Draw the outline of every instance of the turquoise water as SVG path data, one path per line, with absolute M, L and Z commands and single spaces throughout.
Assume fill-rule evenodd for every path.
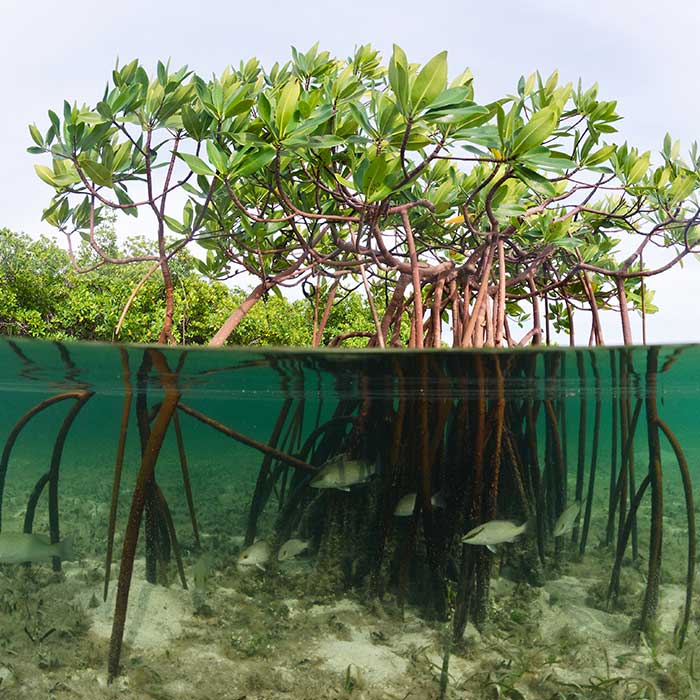
M 698 637 L 692 528 L 699 477 L 700 348 L 693 346 L 582 350 L 383 352 L 162 348 L 0 339 L 0 507 L 0 697 L 112 697 L 115 692 L 148 698 L 439 697 L 490 698 L 698 698 L 695 655 Z M 32 564 L 15 563 L 13 534 L 34 533 Z M 323 469 L 336 479 L 338 459 L 346 464 L 337 488 L 316 488 L 311 481 Z M 464 535 L 485 524 L 490 543 L 462 544 Z M 112 567 L 106 560 L 113 527 Z

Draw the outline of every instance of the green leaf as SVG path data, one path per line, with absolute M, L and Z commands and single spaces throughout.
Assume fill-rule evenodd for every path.
M 194 213 L 192 201 L 188 199 L 183 209 L 183 222 L 186 228 L 190 228 L 193 221 Z M 241 219 L 248 219 L 245 216 Z
M 210 176 L 215 174 L 213 170 L 201 159 L 195 155 L 182 153 L 178 153 L 177 156 L 185 162 L 192 171 L 197 175 L 201 175 Z
M 294 79 L 290 79 L 284 87 L 278 100 L 275 121 L 280 137 L 283 137 L 296 109 L 300 93 L 300 84 Z
M 128 141 L 124 141 L 116 147 L 112 164 L 112 168 L 114 172 L 118 172 L 127 166 L 127 164 L 130 160 L 132 144 Z
M 223 117 L 224 101 L 224 97 L 222 85 L 219 81 L 214 81 L 211 88 L 211 97 L 215 113 L 217 117 Z
M 95 184 L 112 188 L 113 180 L 111 171 L 103 165 L 94 161 L 81 157 L 79 161 L 79 166 L 87 177 L 92 180 Z
M 56 215 L 56 210 L 61 206 L 61 202 L 66 200 L 58 199 L 54 198 L 49 206 L 43 210 L 42 220 L 49 220 L 50 217 L 55 219 Z
M 335 178 L 341 185 L 345 187 L 351 191 L 356 191 L 356 184 L 351 181 L 336 173 Z
M 379 189 L 375 190 L 372 195 L 367 197 L 367 203 L 371 203 L 382 200 L 386 197 L 392 192 L 393 188 L 387 185 L 382 185 Z
M 34 124 L 30 124 L 29 127 L 30 134 L 34 142 L 40 147 L 44 147 L 44 141 L 42 137 L 41 133 L 38 128 Z
M 398 45 L 394 44 L 392 57 L 389 64 L 388 73 L 389 83 L 404 114 L 408 113 L 409 109 L 409 87 L 408 62 L 405 53 Z
M 48 115 L 56 135 L 60 135 L 60 122 L 59 118 L 56 113 L 49 109 Z
M 104 101 L 99 101 L 96 106 L 96 109 L 99 114 L 106 119 L 111 121 L 113 117 L 113 112 L 108 102 Z
M 81 181 L 75 169 L 70 172 L 64 173 L 59 175 L 59 174 L 54 175 L 54 185 L 58 187 L 68 187 Z
M 124 187 L 116 184 L 113 187 L 118 200 L 121 205 L 128 205 L 133 204 L 133 201 L 129 195 Z M 137 207 L 129 207 L 122 210 L 125 214 L 136 217 L 138 216 Z
M 204 196 L 202 192 L 188 182 L 183 182 L 182 187 L 185 191 L 193 196 L 198 197 Z
M 354 119 L 362 128 L 368 134 L 372 134 L 374 131 L 370 123 L 365 106 L 355 102 L 349 103 L 349 109 Z
M 630 168 L 627 177 L 628 184 L 632 184 L 642 179 L 646 173 L 649 167 L 651 154 L 648 150 L 638 158 L 636 160 Z
M 450 112 L 454 108 L 464 107 L 466 102 L 469 107 L 475 104 L 469 100 L 470 90 L 462 86 L 448 88 L 444 90 L 435 98 L 431 102 L 428 113 L 432 114 L 436 111 L 448 108 Z
M 673 182 L 669 190 L 670 199 L 673 206 L 689 196 L 697 186 L 696 176 L 692 175 L 679 175 Z
M 537 147 L 521 156 L 520 160 L 529 166 L 559 172 L 577 167 L 577 163 L 573 161 L 563 154 L 549 149 L 545 147 Z
M 554 132 L 559 120 L 559 112 L 555 106 L 548 106 L 535 113 L 530 119 L 519 131 L 516 135 L 513 143 L 512 150 L 513 155 L 524 153 L 538 146 Z
M 188 105 L 184 105 L 181 111 L 181 115 L 184 127 L 188 134 L 197 141 L 202 140 L 203 134 L 200 128 L 200 122 L 198 114 L 195 110 Z
M 67 126 L 68 125 L 73 123 L 73 109 L 68 101 L 64 100 L 63 112 L 64 122 Z
M 424 130 L 415 128 L 411 130 L 408 140 L 405 141 L 406 151 L 416 151 L 420 150 L 434 142 Z M 404 142 L 405 136 L 405 127 L 389 135 L 389 143 L 396 148 L 400 148 Z
M 55 204 L 44 211 L 42 218 L 52 225 L 58 227 L 65 223 L 68 219 L 71 213 L 67 199 L 63 198 L 55 201 Z
M 269 125 L 271 124 L 272 106 L 267 96 L 264 92 L 260 92 L 258 96 L 257 105 L 257 110 L 258 114 L 263 121 L 264 122 Z
M 411 91 L 411 99 L 414 113 L 428 106 L 442 93 L 446 86 L 447 82 L 447 51 L 443 51 L 432 58 L 417 75 Z
M 383 187 L 387 170 L 387 164 L 384 154 L 380 154 L 370 161 L 363 178 L 363 190 L 369 198 Z
M 453 135 L 457 138 L 491 148 L 500 148 L 501 144 L 497 126 L 492 124 L 484 124 L 486 125 L 471 128 L 463 129 Z
M 243 177 L 255 173 L 276 158 L 276 151 L 273 146 L 266 145 L 253 150 L 238 152 L 230 165 L 232 173 L 239 177 Z
M 463 107 L 446 107 L 435 110 L 431 109 L 426 112 L 424 116 L 425 119 L 433 120 L 442 124 L 455 124 L 459 128 L 477 127 L 488 122 L 492 115 L 487 108 L 466 102 Z
M 303 137 L 315 131 L 320 125 L 325 123 L 332 115 L 332 108 L 328 105 L 316 110 L 313 115 L 301 121 L 296 128 L 289 132 L 288 138 L 292 137 L 297 138 Z M 287 144 L 287 139 L 283 139 L 283 143 Z
M 578 239 L 571 237 L 568 237 L 557 240 L 556 243 L 559 247 L 567 250 L 574 251 L 582 245 L 582 241 Z
M 256 102 L 252 99 L 246 99 L 228 103 L 225 110 L 225 117 L 230 118 L 237 115 L 249 112 L 251 108 Z
M 169 216 L 164 215 L 164 220 L 169 229 L 178 234 L 183 234 L 187 232 L 186 227 L 175 219 Z
M 354 185 L 354 189 L 361 192 L 365 191 L 364 186 L 364 177 L 369 165 L 369 161 L 367 157 L 364 157 L 357 166 L 352 169 L 352 177 Z
M 547 197 L 551 197 L 555 195 L 555 191 L 554 187 L 550 181 L 532 169 L 520 166 L 515 166 L 514 171 L 517 177 L 534 191 Z
M 53 187 L 56 187 L 55 177 L 52 169 L 46 166 L 42 165 L 35 165 L 34 167 L 37 174 L 43 181 Z
M 331 135 L 321 135 L 317 136 L 311 136 L 309 139 L 309 147 L 313 149 L 326 149 L 344 145 L 345 140 L 337 136 Z
M 669 160 L 671 156 L 672 138 L 668 131 L 665 135 L 663 143 L 663 147 L 662 151 L 664 156 Z
M 78 112 L 78 123 L 84 123 L 96 125 L 97 124 L 102 124 L 105 122 L 105 118 L 96 112 L 92 112 L 88 110 Z
M 525 209 L 524 205 L 518 202 L 506 201 L 495 207 L 495 213 L 499 219 L 521 216 L 524 213 Z
M 587 156 L 583 164 L 588 167 L 592 167 L 600 164 L 608 160 L 614 154 L 616 147 L 613 143 L 602 147 L 596 151 Z
M 211 141 L 206 141 L 206 149 L 209 160 L 216 168 L 220 172 L 225 172 L 226 170 L 228 156 L 221 150 L 217 144 Z

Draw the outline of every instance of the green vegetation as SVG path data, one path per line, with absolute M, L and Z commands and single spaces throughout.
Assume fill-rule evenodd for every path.
M 120 317 L 133 289 L 152 267 L 149 263 L 104 266 L 82 273 L 75 270 L 67 252 L 50 239 L 43 237 L 37 240 L 5 229 L 0 231 L 0 334 L 57 339 L 114 340 Z M 233 309 L 245 298 L 246 292 L 217 281 L 208 281 L 198 272 L 195 259 L 184 251 L 171 264 L 175 301 L 173 334 L 178 342 L 194 344 L 206 343 Z M 290 301 L 277 294 L 270 294 L 264 302 L 254 308 L 230 337 L 229 343 L 243 345 L 311 345 L 313 330 L 313 307 L 306 299 Z M 157 300 L 162 299 L 164 286 L 162 276 L 150 275 L 126 314 L 117 339 L 132 342 L 151 342 L 155 340 L 162 314 Z M 332 310 L 325 332 L 326 343 L 339 334 L 352 330 L 372 330 L 370 312 L 359 296 L 353 294 Z M 115 257 L 137 256 L 149 252 L 149 245 L 143 238 L 133 238 L 118 246 L 113 232 L 102 230 L 99 237 L 101 247 Z M 76 254 L 76 262 L 80 269 L 93 267 L 99 261 L 87 243 L 83 242 Z M 347 340 L 348 345 L 366 342 L 363 338 Z
M 574 316 L 590 312 L 595 343 L 604 343 L 598 309 L 619 309 L 624 343 L 632 343 L 630 311 L 653 312 L 652 295 L 644 280 L 681 262 L 699 243 L 697 194 L 700 181 L 700 155 L 694 146 L 686 158 L 668 134 L 657 157 L 628 144 L 610 142 L 620 118 L 615 101 L 599 96 L 598 87 L 560 81 L 559 74 L 522 76 L 511 94 L 489 103 L 478 103 L 472 73 L 466 69 L 448 81 L 447 51 L 438 54 L 422 66 L 411 62 L 397 45 L 387 63 L 367 44 L 344 60 L 313 47 L 305 53 L 292 49 L 291 61 L 265 69 L 255 57 L 209 79 L 159 62 L 152 76 L 136 60 L 116 68 L 103 95 L 89 104 L 66 101 L 41 127 L 30 125 L 31 153 L 44 158 L 35 171 L 53 192 L 43 218 L 71 239 L 86 238 L 104 263 L 120 262 L 94 242 L 94 232 L 104 218 L 116 215 L 144 217 L 143 231 L 153 234 L 154 249 L 135 260 L 158 266 L 164 282 L 159 341 L 177 341 L 177 258 L 193 243 L 207 251 L 199 270 L 213 279 L 246 273 L 255 279 L 253 290 L 232 309 L 226 302 L 216 310 L 224 319 L 210 343 L 222 344 L 271 290 L 325 280 L 331 290 L 360 286 L 370 305 L 382 290 L 388 313 L 375 308 L 372 345 L 441 346 L 441 321 L 451 324 L 456 347 L 504 346 L 549 341 L 550 327 L 574 335 Z M 661 265 L 644 253 L 657 247 L 667 254 Z M 400 341 L 404 321 L 411 326 L 410 338 Z

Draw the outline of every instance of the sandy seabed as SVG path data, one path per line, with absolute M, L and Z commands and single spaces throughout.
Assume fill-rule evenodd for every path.
M 143 559 L 135 562 L 121 662 L 122 674 L 109 686 L 106 671 L 118 569 L 114 563 L 108 599 L 103 603 L 105 499 L 98 503 L 90 497 L 64 496 L 61 502 L 65 528 L 71 530 L 81 560 L 64 563 L 63 572 L 55 574 L 48 565 L 0 565 L 0 700 L 219 700 L 435 700 L 439 697 L 448 623 L 422 619 L 420 610 L 407 606 L 402 617 L 391 594 L 381 601 L 367 601 L 362 591 L 340 591 L 324 584 L 312 554 L 263 571 L 254 567 L 245 574 L 236 567 L 247 501 L 237 484 L 231 492 L 203 494 L 202 538 L 211 556 L 203 583 L 194 570 L 198 562 L 191 547 L 183 544 L 189 590 L 182 589 L 174 571 L 162 572 L 164 585 L 146 584 Z M 664 519 L 664 553 L 657 630 L 653 639 L 640 635 L 635 626 L 645 588 L 647 537 L 640 529 L 639 561 L 624 561 L 619 598 L 613 607 L 605 603 L 613 555 L 600 542 L 604 519 L 593 522 L 589 546 L 583 561 L 565 547 L 559 564 L 545 573 L 548 580 L 541 588 L 514 582 L 504 575 L 492 579 L 489 617 L 481 633 L 469 624 L 463 639 L 451 648 L 445 698 L 471 700 L 697 700 L 700 696 L 700 617 L 694 611 L 683 650 L 676 648 L 675 635 L 685 600 L 687 531 L 682 500 L 673 492 Z M 24 510 L 24 490 L 11 489 L 7 496 L 3 529 L 20 531 Z M 648 503 L 640 507 L 640 518 L 647 518 Z M 216 529 L 224 519 L 232 533 Z M 215 508 L 226 503 L 225 519 Z M 604 513 L 606 503 L 599 502 L 595 512 Z M 67 493 L 81 492 L 71 483 Z M 118 533 L 115 552 L 121 551 Z
M 438 699 L 447 625 L 423 620 L 411 609 L 401 619 L 392 600 L 370 606 L 351 596 L 335 597 L 304 592 L 313 569 L 310 561 L 296 561 L 276 571 L 212 575 L 206 591 L 189 592 L 175 583 L 165 586 L 145 583 L 143 561 L 136 561 L 122 656 L 123 675 L 107 686 L 106 663 L 116 587 L 113 583 L 106 603 L 101 600 L 101 563 L 92 560 L 65 564 L 63 574 L 54 574 L 47 566 L 1 568 L 0 699 L 124 698 L 163 700 L 295 700 L 319 698 L 358 700 Z M 583 565 L 572 565 L 570 572 L 535 589 L 500 578 L 493 581 L 491 620 L 482 634 L 469 625 L 463 641 L 452 649 L 446 698 L 530 700 L 655 698 L 681 699 L 699 697 L 693 687 L 694 639 L 681 654 L 673 648 L 672 637 L 686 593 L 681 585 L 664 585 L 659 614 L 659 641 L 653 642 L 631 632 L 632 615 L 595 608 L 596 580 L 584 577 Z M 643 582 L 626 582 L 626 592 L 634 599 Z M 291 591 L 289 597 L 279 597 L 280 589 Z

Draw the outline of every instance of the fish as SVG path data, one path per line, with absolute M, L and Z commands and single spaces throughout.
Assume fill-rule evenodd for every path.
M 414 510 L 416 498 L 416 493 L 410 493 L 403 496 L 398 502 L 394 511 L 394 515 L 398 517 L 407 517 L 412 515 Z M 446 504 L 441 491 L 432 496 L 431 503 L 434 508 L 445 508 Z
M 194 586 L 196 590 L 205 590 L 212 573 L 213 558 L 211 554 L 207 552 L 200 555 L 196 560 L 193 567 L 193 572 Z
M 242 568 L 252 567 L 254 566 L 265 571 L 265 564 L 269 561 L 271 552 L 268 544 L 265 541 L 261 540 L 256 542 L 242 552 L 237 561 L 238 566 Z
M 347 455 L 341 454 L 324 463 L 317 474 L 312 478 L 309 485 L 314 488 L 325 489 L 333 488 L 349 492 L 351 486 L 367 482 L 377 473 L 376 465 L 365 460 L 355 459 L 349 459 Z
M 278 552 L 278 561 L 283 562 L 291 559 L 308 549 L 309 542 L 296 539 L 290 539 L 281 546 Z
M 555 538 L 561 536 L 570 530 L 572 530 L 580 513 L 581 505 L 580 501 L 575 501 L 560 514 L 555 523 L 553 530 L 553 535 Z
M 485 545 L 490 551 L 495 553 L 495 545 L 507 542 L 513 542 L 528 530 L 529 525 L 529 521 L 521 524 L 503 520 L 493 520 L 475 527 L 462 537 L 462 543 L 473 545 Z
M 0 563 L 9 564 L 50 562 L 54 556 L 64 561 L 70 561 L 74 559 L 72 540 L 67 538 L 55 544 L 51 544 L 49 537 L 45 535 L 29 533 L 13 533 L 1 532 L 0 537 Z

